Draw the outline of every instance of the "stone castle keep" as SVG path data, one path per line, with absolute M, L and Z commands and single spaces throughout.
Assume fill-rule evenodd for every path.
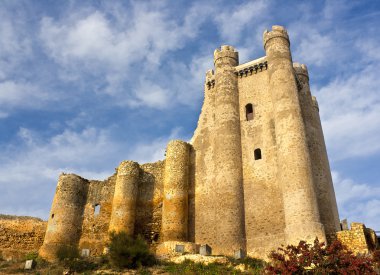
M 307 67 L 292 61 L 289 38 L 286 30 L 280 26 L 273 26 L 271 31 L 264 32 L 263 41 L 266 56 L 239 65 L 238 53 L 232 46 L 224 46 L 214 51 L 214 70 L 207 71 L 204 89 L 204 102 L 196 130 L 189 144 L 175 139 L 167 145 L 165 160 L 153 163 L 141 164 L 131 161 L 123 161 L 112 176 L 103 181 L 87 180 L 73 174 L 62 174 L 59 179 L 48 222 L 47 229 L 40 253 L 43 258 L 54 259 L 57 248 L 62 244 L 77 246 L 81 249 L 89 249 L 91 255 L 100 255 L 106 246 L 110 231 L 125 231 L 131 235 L 143 235 L 154 250 L 161 251 L 172 248 L 172 244 L 184 244 L 186 248 L 206 244 L 212 248 L 212 253 L 230 255 L 241 249 L 251 256 L 261 258 L 282 244 L 297 243 L 301 240 L 313 241 L 316 237 L 323 241 L 332 239 L 340 228 L 338 212 L 320 119 L 317 100 L 311 95 Z

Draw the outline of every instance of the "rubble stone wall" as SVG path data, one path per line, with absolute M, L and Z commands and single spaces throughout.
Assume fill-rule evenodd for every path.
M 350 230 L 343 230 L 336 233 L 336 238 L 351 251 L 357 253 L 365 254 L 378 248 L 379 246 L 378 240 L 376 235 L 374 231 L 370 228 L 366 228 L 364 224 L 360 223 L 352 222 Z
M 31 252 L 38 251 L 43 242 L 47 224 L 47 222 L 37 218 L 29 217 L 23 217 L 4 215 L 0 215 L 0 253 L 1 257 L 7 260 L 23 258 L 27 253 Z

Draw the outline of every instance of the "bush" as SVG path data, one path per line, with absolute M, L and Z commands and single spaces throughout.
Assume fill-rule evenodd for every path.
M 380 250 L 375 250 L 373 253 L 373 259 L 374 263 L 376 263 L 379 267 L 380 265 Z
M 34 251 L 33 252 L 29 252 L 29 253 L 25 255 L 25 260 L 36 260 L 38 257 L 38 252 Z
M 301 241 L 297 246 L 289 245 L 285 248 L 278 248 L 278 251 L 273 251 L 269 256 L 272 261 L 266 268 L 266 272 L 270 274 L 375 274 L 372 261 L 369 257 L 363 256 L 356 256 L 345 248 L 339 241 L 335 241 L 330 245 L 326 247 L 324 243 L 320 243 L 318 239 L 315 239 L 314 244 L 308 244 L 304 241 Z
M 143 238 L 139 236 L 135 239 L 129 236 L 124 232 L 117 233 L 113 232 L 110 234 L 109 255 L 109 259 L 112 266 L 120 269 L 125 268 L 139 268 L 143 266 L 151 266 L 155 264 L 155 260 L 154 256 L 150 253 L 149 248 L 147 244 Z
M 77 248 L 73 246 L 65 245 L 61 245 L 57 250 L 56 255 L 59 261 L 61 262 L 66 259 L 69 260 L 73 260 L 77 258 L 79 258 L 79 252 Z

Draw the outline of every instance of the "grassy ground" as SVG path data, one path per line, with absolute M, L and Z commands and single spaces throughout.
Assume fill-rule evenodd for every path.
M 75 274 L 139 274 L 143 275 L 154 274 L 204 274 L 209 275 L 218 274 L 262 274 L 262 262 L 251 258 L 238 261 L 231 259 L 228 263 L 224 264 L 217 263 L 213 263 L 206 265 L 201 263 L 197 263 L 187 260 L 179 264 L 168 262 L 158 262 L 155 266 L 147 268 L 142 268 L 135 270 L 112 270 L 108 264 L 98 259 L 91 261 L 80 260 L 80 263 L 71 263 L 75 268 L 79 268 L 80 272 L 75 272 Z M 59 263 L 53 264 L 37 259 L 37 264 L 34 269 L 28 271 L 24 270 L 25 261 L 13 262 L 9 262 L 0 260 L 0 274 L 39 274 L 43 275 L 47 274 L 52 275 L 61 275 L 66 271 L 68 271 L 67 264 Z M 244 271 L 234 268 L 237 266 L 245 270 Z

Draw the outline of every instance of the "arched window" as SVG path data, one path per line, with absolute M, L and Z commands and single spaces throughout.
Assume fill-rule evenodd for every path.
M 100 204 L 95 204 L 94 209 L 94 216 L 95 216 L 99 215 L 100 211 Z
M 255 160 L 258 160 L 262 158 L 261 151 L 261 150 L 262 149 L 258 148 L 254 150 L 254 156 Z
M 245 106 L 246 116 L 246 120 L 248 121 L 253 119 L 253 105 L 250 103 Z

